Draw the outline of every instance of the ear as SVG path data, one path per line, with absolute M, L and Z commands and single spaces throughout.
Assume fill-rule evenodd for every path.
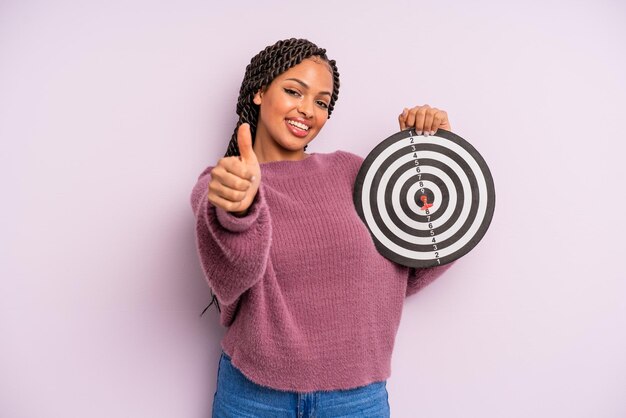
M 262 94 L 261 90 L 260 90 L 256 92 L 254 96 L 253 101 L 256 105 L 261 105 L 262 101 Z

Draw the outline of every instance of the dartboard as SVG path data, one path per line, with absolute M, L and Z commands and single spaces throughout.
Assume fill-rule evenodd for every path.
M 472 145 L 456 134 L 440 129 L 432 136 L 417 135 L 414 129 L 399 132 L 384 140 L 371 151 L 362 164 L 355 182 L 353 197 L 357 212 L 368 228 L 378 251 L 385 257 L 408 267 L 422 268 L 447 264 L 467 254 L 484 236 L 491 222 L 495 207 L 495 191 L 493 179 L 486 162 Z

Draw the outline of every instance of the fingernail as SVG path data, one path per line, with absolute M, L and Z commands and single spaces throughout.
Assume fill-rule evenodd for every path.
M 430 134 L 431 135 L 435 136 L 433 135 L 435 135 L 435 131 L 431 131 Z
M 405 116 L 407 112 L 407 108 L 404 108 L 402 114 L 404 116 Z
M 424 136 L 427 137 L 428 137 L 430 133 L 428 132 L 430 131 L 424 131 Z
M 422 135 L 422 131 L 418 131 L 417 130 L 416 135 Z

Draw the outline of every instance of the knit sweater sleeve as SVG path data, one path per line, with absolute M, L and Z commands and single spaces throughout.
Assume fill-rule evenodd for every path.
M 262 183 L 246 216 L 238 217 L 210 203 L 208 199 L 208 185 L 211 179 L 210 172 L 213 167 L 209 167 L 200 175 L 191 195 L 191 205 L 196 218 L 196 240 L 198 253 L 206 279 L 220 303 L 227 305 L 235 305 L 241 295 L 259 281 L 265 272 L 269 256 L 272 232 L 269 210 L 265 200 L 263 184 Z M 228 322 L 225 318 L 221 318 L 225 326 Z M 229 308 L 233 315 L 234 306 Z
M 406 296 L 407 297 L 416 293 L 425 287 L 439 277 L 452 266 L 456 262 L 454 262 L 441 266 L 426 268 L 409 268 L 408 277 L 408 282 Z
M 454 263 L 450 263 L 446 265 L 428 268 L 408 268 L 408 271 L 406 297 L 416 293 L 423 288 L 442 275 Z M 363 157 L 347 152 L 340 153 L 351 161 L 353 165 L 354 175 L 355 178 L 364 160 Z

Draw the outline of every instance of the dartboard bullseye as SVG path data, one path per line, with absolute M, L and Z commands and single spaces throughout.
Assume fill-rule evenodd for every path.
M 423 268 L 447 264 L 467 254 L 484 236 L 491 222 L 495 207 L 495 190 L 492 176 L 485 161 L 472 145 L 454 133 L 440 129 L 432 136 L 417 135 L 414 129 L 396 133 L 377 145 L 365 159 L 356 178 L 353 197 L 358 214 L 369 229 L 377 249 L 383 256 L 408 267 Z

